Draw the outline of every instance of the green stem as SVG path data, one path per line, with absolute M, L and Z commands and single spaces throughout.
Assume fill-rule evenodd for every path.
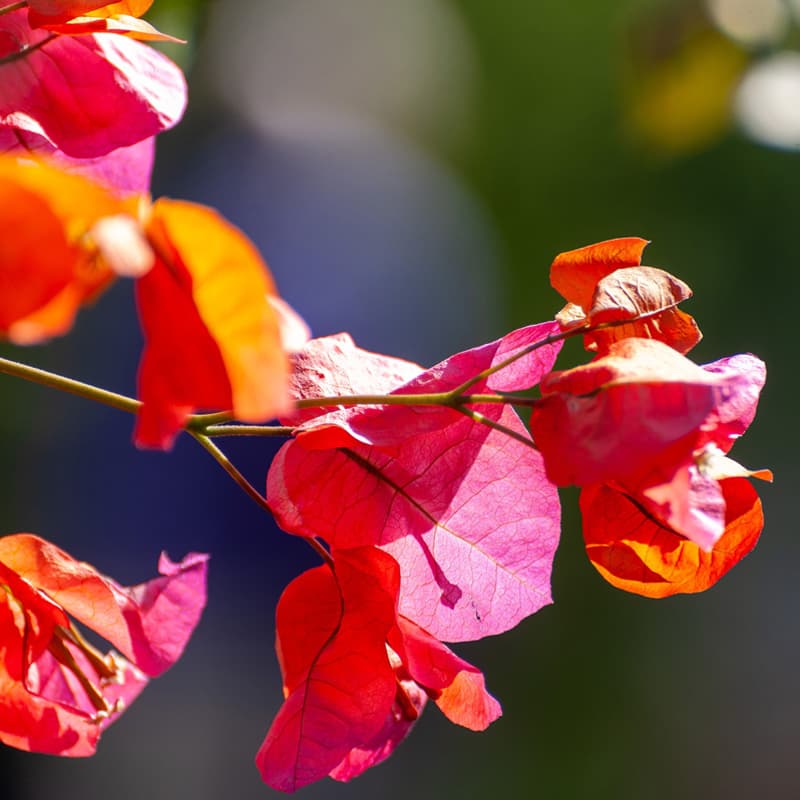
M 0 373 L 18 377 L 31 382 L 78 396 L 133 414 L 137 413 L 141 406 L 140 401 L 126 396 L 98 388 L 94 386 L 34 367 L 0 357 Z
M 309 398 L 299 399 L 295 404 L 297 408 L 334 408 L 342 406 L 377 405 L 394 405 L 417 406 L 425 405 L 442 406 L 453 406 L 453 397 L 451 392 L 439 392 L 437 393 L 406 394 L 366 395 L 349 395 Z
M 453 404 L 456 406 L 465 405 L 496 404 L 505 404 L 517 406 L 524 406 L 531 407 L 536 405 L 540 402 L 540 398 L 527 395 L 522 395 L 506 393 L 460 395 L 454 398 Z
M 330 408 L 369 405 L 426 406 L 440 406 L 454 408 L 465 405 L 488 404 L 506 404 L 530 406 L 536 403 L 537 399 L 530 396 L 503 393 L 481 394 L 462 394 L 458 389 L 436 393 L 369 395 L 350 395 L 304 398 L 295 402 L 296 408 Z M 508 364 L 498 365 L 497 370 Z M 204 419 L 206 415 L 202 418 L 198 415 L 195 419 Z
M 190 434 L 198 433 L 208 437 L 239 436 L 282 437 L 291 437 L 295 432 L 296 428 L 288 426 L 269 426 L 244 424 L 240 425 L 234 424 L 226 424 L 224 425 L 210 425 L 198 430 L 189 429 Z
M 203 434 L 195 432 L 191 432 L 192 437 L 215 459 L 229 475 L 245 492 L 250 497 L 264 510 L 271 513 L 271 510 L 267 501 L 235 466 L 218 446 L 207 436 Z
M 478 423 L 498 431 L 511 438 L 533 449 L 537 449 L 535 444 L 532 439 L 500 423 L 495 421 L 476 411 L 465 407 L 460 406 L 456 409 L 461 413 Z
M 271 515 L 272 511 L 267 500 L 247 479 L 235 466 L 218 446 L 206 435 L 193 431 L 189 431 L 192 436 L 217 462 L 247 495 L 257 503 L 260 507 Z M 312 537 L 302 537 L 309 545 L 322 559 L 326 563 L 332 566 L 332 559 L 329 553 L 317 539 Z
M 460 409 L 467 405 L 484 404 L 497 404 L 532 405 L 536 399 L 521 395 L 495 394 L 455 395 L 451 392 L 422 394 L 352 395 L 311 398 L 305 398 L 296 402 L 299 408 L 333 408 L 343 406 L 371 405 L 444 406 Z M 141 407 L 141 402 L 133 398 L 103 389 L 35 367 L 0 357 L 0 372 L 51 388 L 66 392 L 134 415 Z M 185 426 L 186 430 L 192 434 L 197 433 L 210 437 L 223 436 L 292 436 L 295 428 L 287 426 L 271 426 L 224 424 L 233 418 L 232 413 L 227 411 L 208 414 L 195 414 L 190 416 Z
M 218 412 L 205 414 L 195 414 L 191 416 L 186 425 L 187 430 L 196 430 L 203 432 L 207 427 L 231 421 L 233 418 L 231 411 Z

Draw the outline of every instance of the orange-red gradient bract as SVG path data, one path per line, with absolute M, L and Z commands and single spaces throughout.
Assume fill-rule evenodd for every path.
M 56 33 L 71 35 L 108 32 L 126 35 L 132 38 L 147 40 L 181 41 L 160 32 L 140 18 L 152 6 L 153 0 L 124 0 L 120 2 L 106 3 L 95 0 L 29 0 L 28 21 L 33 28 L 41 28 Z
M 144 229 L 155 254 L 155 265 L 149 273 L 137 281 L 136 294 L 145 343 L 139 374 L 139 394 L 143 403 L 134 439 L 142 447 L 168 448 L 190 413 L 197 409 L 232 410 L 236 418 L 248 422 L 261 422 L 289 410 L 288 381 L 288 360 L 282 346 L 279 319 L 268 298 L 276 292 L 265 264 L 248 239 L 211 209 L 189 203 L 163 199 L 155 203 Z
M 135 17 L 143 15 L 153 5 L 153 0 L 124 0 L 120 2 L 107 3 L 102 0 L 28 0 L 29 16 L 33 24 L 39 25 L 43 22 L 65 22 L 76 17 L 82 16 L 90 13 L 99 17 L 123 14 Z
M 88 180 L 41 163 L 21 162 L 12 157 L 0 157 L 0 278 L 0 334 L 19 344 L 35 343 L 69 330 L 80 305 L 93 297 L 113 279 L 113 274 L 95 255 L 85 238 L 96 221 L 105 216 L 124 212 L 130 206 Z
M 134 587 L 124 587 L 30 533 L 0 537 L 0 741 L 18 749 L 68 756 L 87 756 L 93 754 L 103 729 L 116 719 L 145 686 L 149 678 L 161 674 L 179 658 L 198 621 L 205 604 L 207 555 L 192 554 L 174 564 L 163 554 L 158 565 L 161 576 Z M 120 651 L 103 654 L 84 639 L 73 619 L 85 625 Z
M 750 471 L 725 456 L 753 419 L 766 374 L 763 362 L 747 353 L 699 366 L 658 340 L 631 338 L 611 344 L 609 352 L 586 365 L 548 375 L 541 383 L 543 396 L 531 413 L 531 431 L 544 458 L 548 476 L 555 484 L 583 486 L 581 505 L 589 554 L 604 576 L 617 586 L 653 596 L 706 589 L 752 548 L 763 525 L 756 495 L 743 476 L 773 479 L 769 470 Z
M 584 340 L 587 350 L 606 352 L 612 343 L 628 337 L 650 338 L 660 340 L 682 353 L 688 352 L 701 338 L 700 330 L 692 317 L 676 308 L 678 303 L 692 296 L 692 292 L 686 284 L 661 269 L 641 265 L 642 253 L 648 242 L 643 239 L 632 237 L 609 240 L 560 254 L 551 265 L 550 277 L 552 286 L 569 302 L 556 317 L 564 329 L 586 324 L 595 326 L 613 322 L 615 326 L 596 329 L 586 333 Z
M 753 549 L 762 530 L 764 521 L 761 503 L 753 486 L 744 478 L 730 478 L 720 482 L 725 505 L 725 530 L 710 551 L 705 551 L 696 544 L 671 530 L 648 513 L 629 496 L 608 486 L 598 485 L 582 490 L 580 502 L 584 523 L 583 531 L 587 554 L 591 562 L 608 582 L 623 590 L 653 598 L 660 598 L 679 593 L 692 593 L 704 591 L 715 583 Z
M 280 599 L 276 616 L 277 646 L 284 682 L 285 700 L 255 759 L 266 783 L 283 791 L 293 791 L 327 775 L 339 780 L 349 780 L 388 757 L 413 726 L 430 696 L 451 721 L 473 730 L 483 730 L 502 714 L 499 703 L 486 691 L 481 671 L 459 658 L 433 636 L 396 612 L 401 579 L 398 564 L 391 556 L 372 546 L 333 551 L 333 567 L 323 566 L 305 572 L 289 585 Z

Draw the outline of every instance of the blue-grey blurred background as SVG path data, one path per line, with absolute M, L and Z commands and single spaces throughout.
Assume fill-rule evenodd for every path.
M 701 362 L 748 349 L 766 359 L 770 373 L 758 419 L 732 455 L 749 466 L 774 468 L 775 486 L 760 485 L 768 522 L 757 550 L 706 594 L 653 602 L 619 592 L 604 583 L 584 557 L 574 491 L 564 492 L 565 522 L 554 578 L 555 603 L 504 636 L 456 648 L 483 669 L 506 714 L 483 735 L 462 731 L 429 707 L 411 737 L 388 762 L 348 786 L 326 781 L 302 791 L 306 798 L 513 798 L 650 800 L 800 796 L 798 637 L 797 428 L 798 220 L 800 209 L 800 4 L 795 0 L 224 0 L 156 0 L 151 20 L 191 43 L 171 52 L 187 70 L 191 89 L 187 119 L 160 141 L 154 192 L 213 204 L 257 241 L 281 289 L 319 335 L 348 329 L 361 345 L 429 364 L 525 323 L 550 318 L 561 305 L 546 276 L 556 253 L 622 234 L 650 238 L 645 262 L 674 271 L 696 290 L 690 305 L 706 336 L 692 355 Z M 104 738 L 96 758 L 76 762 L 0 749 L 4 800 L 177 798 L 247 800 L 275 795 L 261 783 L 252 759 L 282 698 L 273 645 L 273 608 L 284 585 L 315 560 L 299 541 L 280 533 L 193 441 L 180 440 L 171 454 L 137 452 L 130 444 L 130 417 L 5 377 L 0 382 L 0 530 L 36 532 L 127 584 L 151 577 L 161 548 L 177 558 L 192 549 L 212 553 L 209 608 L 182 661 L 151 686 Z M 133 393 L 140 342 L 130 285 L 121 282 L 82 316 L 71 335 L 46 347 L 1 352 L 118 391 Z M 262 488 L 273 445 L 253 440 L 223 443 L 232 458 Z

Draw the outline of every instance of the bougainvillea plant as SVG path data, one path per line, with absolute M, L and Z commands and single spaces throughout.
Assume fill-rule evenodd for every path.
M 195 438 L 283 530 L 308 542 L 323 563 L 289 582 L 276 608 L 277 644 L 285 700 L 257 752 L 256 763 L 266 784 L 289 792 L 327 776 L 346 781 L 384 760 L 410 732 L 429 700 L 455 724 L 481 731 L 502 714 L 480 671 L 444 645 L 501 634 L 551 602 L 550 578 L 560 531 L 559 486 L 578 485 L 587 555 L 602 576 L 617 588 L 649 597 L 704 591 L 753 549 L 763 527 L 763 512 L 750 478 L 772 479 L 768 470 L 749 471 L 727 455 L 754 418 L 766 370 L 755 355 L 737 355 L 699 366 L 686 356 L 702 336 L 694 319 L 677 307 L 692 291 L 664 270 L 640 265 L 646 240 L 619 238 L 558 255 L 551 266 L 551 283 L 568 303 L 552 320 L 520 328 L 490 343 L 453 355 L 432 368 L 360 349 L 347 334 L 312 339 L 301 317 L 281 299 L 265 264 L 249 239 L 211 208 L 147 195 L 155 134 L 178 122 L 186 102 L 180 69 L 137 39 L 167 38 L 139 19 L 153 1 L 105 3 L 94 0 L 33 0 L 0 6 L 0 335 L 18 345 L 38 343 L 69 332 L 80 309 L 116 279 L 132 280 L 145 343 L 138 374 L 138 400 L 2 358 L 0 372 L 135 413 L 134 444 L 167 451 L 179 434 Z M 25 750 L 68 756 L 91 755 L 101 734 L 146 685 L 179 658 L 204 606 L 207 555 L 190 554 L 177 564 L 162 554 L 158 578 L 127 589 L 32 533 L 0 537 L 0 742 Z M 249 483 L 213 440 L 235 434 L 287 438 L 265 475 L 265 491 Z M 553 369 L 563 341 L 581 337 L 589 354 L 587 363 L 567 370 Z M 88 627 L 116 649 L 105 654 L 87 642 L 79 627 Z M 527 426 L 517 410 L 531 411 Z

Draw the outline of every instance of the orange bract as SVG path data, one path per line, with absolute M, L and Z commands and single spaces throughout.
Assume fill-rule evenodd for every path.
M 140 396 L 144 404 L 135 439 L 141 446 L 168 447 L 188 415 L 196 408 L 232 409 L 237 418 L 250 422 L 264 421 L 288 410 L 288 360 L 282 347 L 278 318 L 267 297 L 276 293 L 270 275 L 258 252 L 244 235 L 209 208 L 185 202 L 162 199 L 154 204 L 145 232 L 157 256 L 154 268 L 137 283 L 137 298 L 146 344 L 139 375 Z
M 0 205 L 4 210 L 0 227 L 0 331 L 8 332 L 12 324 L 41 307 L 56 295 L 70 279 L 76 252 L 67 240 L 62 225 L 45 200 L 28 190 L 0 177 Z
M 30 0 L 28 20 L 33 28 L 42 28 L 57 33 L 70 35 L 106 32 L 117 33 L 144 40 L 183 41 L 162 33 L 140 18 L 152 5 L 153 0 L 125 0 L 108 4 L 94 0 Z
M 153 0 L 124 0 L 120 2 L 106 3 L 101 0 L 29 0 L 28 5 L 30 11 L 38 17 L 47 17 L 51 19 L 61 21 L 86 14 L 90 12 L 98 16 L 107 16 L 115 14 L 126 14 L 137 17 L 145 13 L 153 3 Z
M 0 333 L 19 343 L 33 343 L 63 332 L 69 328 L 80 305 L 104 287 L 112 278 L 110 271 L 98 261 L 84 239 L 94 222 L 103 216 L 118 213 L 126 208 L 126 204 L 90 181 L 39 162 L 20 162 L 12 157 L 1 157 L 0 162 L 0 254 Z
M 49 23 L 61 23 L 80 16 L 89 15 L 101 18 L 118 15 L 126 15 L 134 17 L 140 17 L 152 6 L 153 0 L 123 0 L 122 2 L 106 3 L 101 0 L 29 0 L 28 5 L 31 24 L 37 26 Z
M 652 598 L 660 598 L 679 593 L 694 593 L 704 591 L 715 583 L 753 549 L 764 526 L 761 503 L 754 488 L 743 478 L 731 478 L 720 482 L 726 507 L 724 533 L 709 552 L 658 522 L 627 495 L 606 485 L 596 485 L 583 490 L 580 501 L 584 524 L 584 536 L 588 558 L 608 582 L 620 589 Z
M 585 309 L 590 307 L 596 285 L 603 278 L 619 268 L 638 266 L 641 262 L 642 252 L 649 242 L 636 236 L 609 240 L 559 254 L 552 263 L 550 273 L 551 285 L 568 301 Z
M 608 241 L 560 254 L 551 265 L 551 284 L 569 302 L 555 317 L 564 330 L 587 324 L 592 326 L 583 339 L 586 349 L 603 353 L 615 342 L 625 338 L 636 337 L 660 340 L 681 353 L 687 353 L 703 337 L 694 319 L 677 308 L 678 303 L 692 296 L 690 288 L 683 282 L 661 269 L 640 265 L 642 251 L 648 242 L 637 238 L 623 238 Z M 617 324 L 609 328 L 595 327 L 612 322 Z

